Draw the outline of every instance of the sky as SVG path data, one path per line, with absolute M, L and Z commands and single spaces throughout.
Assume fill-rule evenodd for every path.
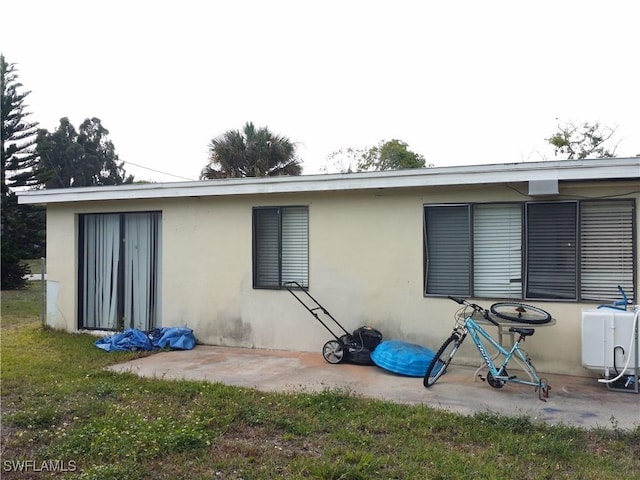
M 0 0 L 0 10 L 5 18 L 0 29 L 0 51 L 17 69 L 20 81 L 27 91 L 28 119 L 53 132 L 65 116 L 78 128 L 85 118 L 100 118 L 127 172 L 139 180 L 167 182 L 197 179 L 208 160 L 210 140 L 229 130 L 238 130 L 250 121 L 296 143 L 304 174 L 333 171 L 328 156 L 339 149 L 370 147 L 397 138 L 435 167 L 554 160 L 554 150 L 545 142 L 563 124 L 597 123 L 614 129 L 617 156 L 640 155 L 640 3 L 636 0 L 441 1 L 277 0 L 216 0 L 146 1 L 32 0 L 26 4 Z

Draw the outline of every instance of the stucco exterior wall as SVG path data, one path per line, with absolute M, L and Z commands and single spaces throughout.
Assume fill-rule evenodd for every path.
M 527 184 L 523 184 L 365 190 L 355 191 L 248 195 L 152 200 L 131 200 L 50 205 L 47 209 L 47 275 L 57 290 L 55 306 L 48 314 L 49 325 L 73 331 L 77 329 L 77 215 L 82 213 L 162 210 L 162 322 L 164 326 L 187 326 L 193 329 L 199 341 L 207 344 L 320 352 L 324 343 L 333 337 L 285 290 L 261 290 L 252 288 L 252 207 L 265 206 L 307 205 L 309 209 L 309 290 L 349 331 L 366 324 L 379 329 L 387 339 L 398 339 L 424 345 L 435 350 L 449 334 L 458 305 L 445 298 L 425 297 L 423 293 L 423 204 L 535 200 L 527 196 Z M 541 372 L 581 375 L 595 375 L 581 367 L 581 311 L 596 306 L 572 302 L 529 302 L 548 310 L 557 321 L 554 326 L 541 328 L 524 345 Z M 599 197 L 635 190 L 636 201 L 640 204 L 637 185 L 629 184 L 604 184 L 560 185 L 562 198 Z M 455 360 L 473 365 L 480 363 L 480 357 L 470 341 L 465 343 Z M 478 303 L 489 306 L 493 299 L 479 299 Z
M 47 292 L 47 309 L 46 320 L 48 325 L 54 328 L 76 331 L 77 279 L 77 223 L 73 206 L 56 206 L 56 208 L 48 208 L 46 218 L 47 243 L 46 250 Z

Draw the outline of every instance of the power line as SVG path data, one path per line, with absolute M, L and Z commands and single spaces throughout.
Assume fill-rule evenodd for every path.
M 172 174 L 141 165 L 128 161 L 122 160 L 123 163 L 132 165 L 140 168 L 158 173 L 169 176 L 185 180 L 194 181 L 194 179 Z

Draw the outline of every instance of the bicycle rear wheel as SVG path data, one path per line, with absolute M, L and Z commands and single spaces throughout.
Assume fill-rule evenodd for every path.
M 490 306 L 490 312 L 503 319 L 515 322 L 529 324 L 541 324 L 548 323 L 552 318 L 550 314 L 541 308 L 516 302 L 499 302 Z
M 460 335 L 457 333 L 453 333 L 442 345 L 432 360 L 425 374 L 423 382 L 425 388 L 427 388 L 434 384 L 445 372 L 462 341 Z

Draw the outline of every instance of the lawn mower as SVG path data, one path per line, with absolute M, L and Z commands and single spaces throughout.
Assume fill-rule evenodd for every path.
M 383 337 L 382 333 L 374 328 L 367 326 L 360 327 L 350 333 L 301 285 L 297 282 L 288 282 L 283 285 L 309 312 L 312 316 L 316 318 L 335 339 L 325 342 L 322 351 L 323 357 L 329 364 L 337 364 L 343 362 L 349 362 L 364 365 L 373 365 L 370 355 L 381 341 Z M 342 331 L 337 335 L 327 324 L 328 320 L 323 321 L 321 314 L 329 318 Z M 302 293 L 306 298 L 306 302 L 301 298 Z

